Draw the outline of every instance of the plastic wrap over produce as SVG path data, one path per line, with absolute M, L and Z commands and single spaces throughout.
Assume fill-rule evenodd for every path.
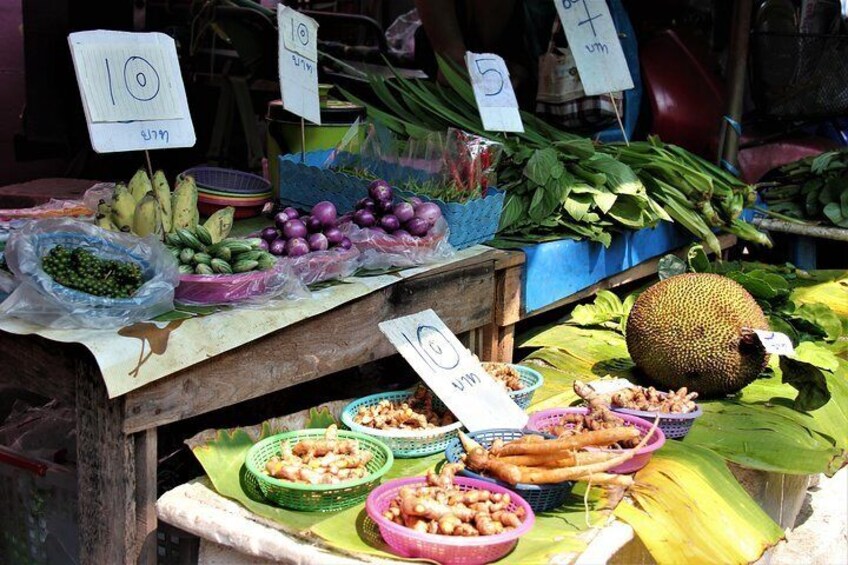
M 0 317 L 15 317 L 51 328 L 75 328 L 79 327 L 100 328 L 121 327 L 152 318 L 173 309 L 174 290 L 179 281 L 178 265 L 174 258 L 154 236 L 139 238 L 133 235 L 107 231 L 88 223 L 67 219 L 32 221 L 22 229 L 12 234 L 6 246 L 6 262 L 20 284 L 0 306 Z M 43 268 L 43 258 L 55 247 L 60 245 L 69 248 L 81 247 L 100 259 L 136 263 L 141 269 L 142 285 L 128 298 L 113 298 L 91 294 L 59 284 Z
M 326 281 L 342 279 L 353 275 L 360 266 L 361 252 L 355 247 L 346 250 L 341 247 L 337 247 L 326 251 L 314 251 L 298 257 L 287 257 L 279 260 L 290 265 L 296 275 L 305 285 L 309 285 Z
M 181 275 L 176 294 L 177 303 L 190 305 L 217 305 L 262 306 L 275 299 L 292 299 L 309 298 L 309 292 L 290 266 L 284 262 L 279 260 L 271 269 L 235 274 L 198 275 Z
M 426 236 L 418 237 L 407 234 L 399 235 L 391 235 L 378 230 L 367 228 L 360 228 L 351 222 L 342 225 L 341 229 L 361 253 L 360 262 L 361 268 L 377 270 L 398 267 L 403 268 L 427 265 L 444 261 L 450 258 L 457 251 L 448 243 L 449 231 L 447 222 L 440 216 Z

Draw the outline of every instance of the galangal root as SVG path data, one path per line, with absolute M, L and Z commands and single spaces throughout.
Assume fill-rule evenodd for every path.
M 587 402 L 589 411 L 585 414 L 571 413 L 564 415 L 559 423 L 546 431 L 561 438 L 566 437 L 580 435 L 590 431 L 598 431 L 623 427 L 629 425 L 609 408 L 607 399 L 597 393 L 589 386 L 579 380 L 574 383 L 573 388 L 576 393 Z M 629 439 L 625 439 L 614 442 L 611 446 L 619 448 L 633 448 L 639 441 L 639 436 L 637 435 Z
M 412 395 L 402 402 L 383 400 L 376 405 L 361 407 L 353 417 L 353 421 L 361 425 L 381 430 L 415 430 L 441 427 L 453 424 L 456 420 L 452 413 L 446 410 L 440 414 L 433 409 L 433 393 L 425 387 L 419 385 Z
M 337 439 L 337 427 L 333 425 L 327 429 L 324 439 L 302 440 L 292 445 L 287 441 L 281 442 L 281 455 L 272 457 L 266 464 L 266 473 L 272 477 L 286 481 L 316 485 L 323 484 L 336 484 L 361 478 L 368 474 L 367 465 L 373 456 L 368 450 L 360 450 L 358 440 L 344 439 Z
M 488 450 L 460 431 L 460 439 L 465 450 L 464 461 L 469 469 L 510 484 L 554 484 L 570 480 L 628 487 L 632 484 L 632 477 L 625 475 L 607 474 L 608 470 L 629 460 L 649 441 L 656 429 L 656 421 L 647 434 L 639 441 L 640 431 L 632 427 L 620 427 L 587 432 L 577 435 L 556 439 L 547 439 L 537 435 L 526 435 L 519 439 L 506 443 L 495 441 Z M 579 451 L 588 447 L 604 447 L 620 443 L 624 441 L 636 441 L 634 449 L 619 452 Z
M 524 386 L 520 379 L 520 375 L 514 367 L 505 363 L 498 363 L 486 362 L 481 364 L 486 373 L 493 377 L 497 381 L 501 383 L 508 391 L 515 391 L 522 390 Z
M 454 484 L 455 473 L 462 468 L 462 464 L 444 464 L 440 474 L 428 473 L 426 487 L 403 487 L 383 515 L 387 519 L 422 533 L 469 537 L 500 534 L 520 526 L 525 516 L 523 508 L 510 509 L 512 501 L 508 493 L 495 493 L 482 489 L 463 490 Z

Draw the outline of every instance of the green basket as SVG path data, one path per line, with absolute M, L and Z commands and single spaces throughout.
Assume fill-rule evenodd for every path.
M 341 439 L 354 439 L 359 441 L 360 449 L 365 449 L 372 453 L 372 459 L 365 465 L 370 474 L 358 480 L 334 485 L 313 485 L 289 482 L 271 477 L 264 472 L 266 463 L 270 458 L 281 454 L 280 443 L 287 440 L 293 443 L 301 440 L 316 439 L 324 439 L 326 429 L 307 429 L 274 435 L 255 444 L 248 452 L 245 463 L 248 471 L 256 479 L 259 489 L 268 500 L 279 506 L 293 510 L 327 512 L 345 509 L 365 501 L 368 495 L 380 482 L 382 477 L 391 467 L 394 460 L 391 450 L 383 443 L 376 439 L 361 433 L 339 430 L 337 437 Z

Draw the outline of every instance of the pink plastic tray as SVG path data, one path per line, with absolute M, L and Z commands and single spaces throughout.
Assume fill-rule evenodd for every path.
M 267 291 L 272 280 L 277 276 L 275 268 L 263 271 L 254 271 L 242 274 L 224 275 L 180 275 L 180 285 L 175 289 L 175 300 L 186 303 L 197 304 L 224 304 L 242 301 L 259 296 Z
M 636 472 L 647 464 L 653 453 L 663 445 L 666 440 L 662 430 L 658 427 L 646 446 L 640 449 L 633 458 L 618 466 L 611 468 L 608 472 L 620 474 L 626 474 Z M 531 413 L 527 426 L 529 430 L 548 433 L 552 427 L 559 425 L 562 417 L 567 414 L 588 414 L 588 408 L 555 408 Z M 628 424 L 637 427 L 642 433 L 642 438 L 649 431 L 653 423 L 635 416 L 619 413 L 618 416 Z
M 463 490 L 484 489 L 494 493 L 509 493 L 513 501 L 509 509 L 513 511 L 520 507 L 525 510 L 525 519 L 520 527 L 506 533 L 490 536 L 468 537 L 457 537 L 419 533 L 383 518 L 382 514 L 396 497 L 401 488 L 408 486 L 424 486 L 427 482 L 425 476 L 393 480 L 385 483 L 374 490 L 366 500 L 366 510 L 368 515 L 378 526 L 383 539 L 395 553 L 403 557 L 429 559 L 447 565 L 473 565 L 489 563 L 500 559 L 512 550 L 521 536 L 529 532 L 535 521 L 535 516 L 529 504 L 514 492 L 493 483 L 464 477 L 456 477 L 453 482 Z

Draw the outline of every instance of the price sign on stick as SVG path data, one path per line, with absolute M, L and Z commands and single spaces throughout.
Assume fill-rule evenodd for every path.
M 424 381 L 464 425 L 471 431 L 495 428 L 507 428 L 522 429 L 526 424 L 529 418 L 508 395 L 504 387 L 485 372 L 477 359 L 470 354 L 432 309 L 420 313 L 380 323 L 379 328 Z
M 134 33 L 98 30 L 72 33 L 68 39 L 93 149 L 100 153 L 193 146 L 196 140 L 173 38 L 161 33 Z
M 466 52 L 466 62 L 473 90 L 484 129 L 488 131 L 509 132 L 524 132 L 517 101 L 504 60 L 500 56 L 492 54 L 479 54 Z
M 634 87 L 631 76 L 606 0 L 554 0 L 562 24 L 583 85 L 584 93 L 589 96 L 631 89 Z
M 288 7 L 279 4 L 277 12 L 279 36 L 279 70 L 282 101 L 285 109 L 318 125 L 321 123 L 318 85 L 317 52 L 317 35 L 318 25 L 316 21 Z

